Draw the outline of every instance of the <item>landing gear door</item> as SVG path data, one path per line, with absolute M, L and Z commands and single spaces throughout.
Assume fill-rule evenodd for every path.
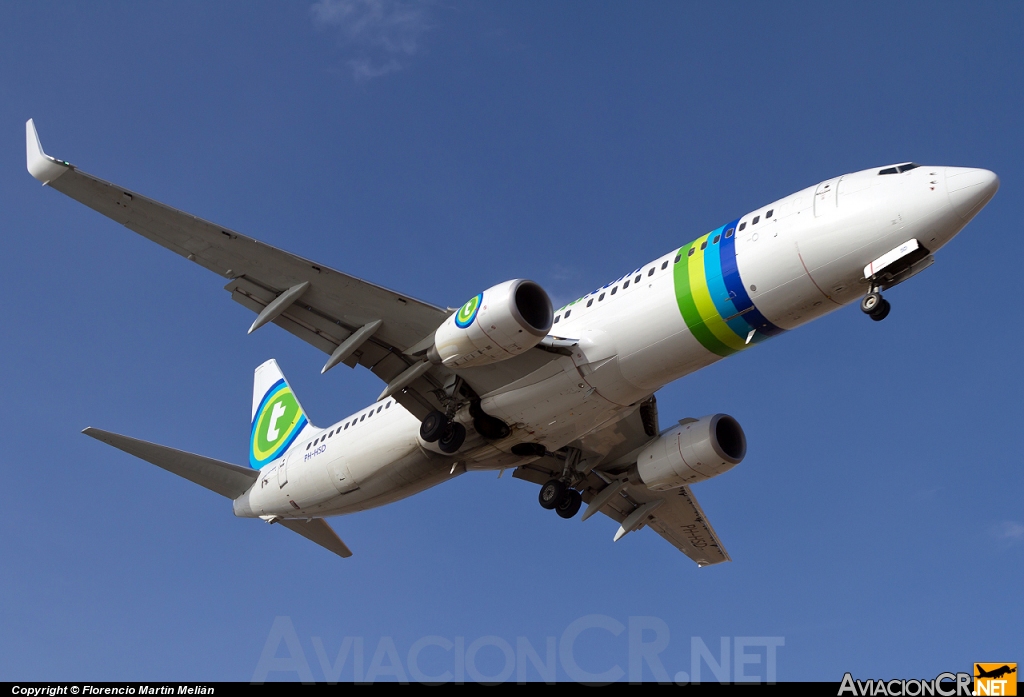
M 842 177 L 837 178 L 825 181 L 819 184 L 815 191 L 813 207 L 814 209 L 814 216 L 818 218 L 832 214 L 836 211 L 838 203 L 837 193 Z

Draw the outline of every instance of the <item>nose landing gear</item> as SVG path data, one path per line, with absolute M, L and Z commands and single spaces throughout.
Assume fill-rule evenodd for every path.
M 870 317 L 873 321 L 881 321 L 889 314 L 891 307 L 889 302 L 883 298 L 881 294 L 874 286 L 861 302 L 861 310 Z

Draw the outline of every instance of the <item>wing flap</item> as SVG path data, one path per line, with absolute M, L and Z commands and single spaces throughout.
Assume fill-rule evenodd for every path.
M 247 468 L 144 441 L 90 427 L 81 431 L 86 435 L 164 469 L 228 498 L 235 499 L 247 490 L 258 477 L 258 471 Z

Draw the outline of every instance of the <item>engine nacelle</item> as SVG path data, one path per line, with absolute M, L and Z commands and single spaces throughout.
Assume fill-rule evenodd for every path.
M 640 453 L 636 467 L 636 474 L 644 485 L 653 490 L 664 491 L 712 478 L 730 469 L 742 461 L 746 452 L 746 441 L 744 433 L 738 422 L 730 415 L 716 414 L 697 419 L 682 420 L 679 425 L 663 433 Z
M 528 280 L 516 279 L 492 287 L 471 299 L 437 329 L 434 336 L 434 345 L 427 355 L 431 360 L 453 368 L 483 365 L 504 360 L 524 352 L 537 345 L 550 332 L 553 317 L 552 304 L 547 294 L 537 283 Z

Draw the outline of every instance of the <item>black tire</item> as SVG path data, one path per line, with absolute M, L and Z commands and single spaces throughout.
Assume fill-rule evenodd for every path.
M 883 298 L 881 302 L 869 316 L 875 321 L 881 321 L 887 317 L 891 309 L 890 303 Z
M 451 422 L 447 427 L 438 441 L 439 450 L 447 454 L 452 454 L 458 451 L 465 441 L 467 433 L 465 427 L 459 423 Z
M 441 412 L 436 410 L 431 412 L 421 421 L 420 436 L 425 442 L 432 443 L 437 441 L 444 433 L 449 423 L 445 415 Z
M 549 510 L 554 509 L 562 499 L 566 489 L 565 484 L 558 480 L 552 479 L 543 485 L 539 493 L 539 502 L 542 507 Z
M 880 293 L 874 292 L 869 293 L 863 298 L 860 306 L 862 311 L 866 314 L 873 315 L 881 305 L 881 304 L 885 302 Z
M 573 489 L 569 489 L 564 494 L 555 509 L 557 514 L 564 519 L 572 519 L 578 512 L 582 504 L 582 498 L 581 493 Z

